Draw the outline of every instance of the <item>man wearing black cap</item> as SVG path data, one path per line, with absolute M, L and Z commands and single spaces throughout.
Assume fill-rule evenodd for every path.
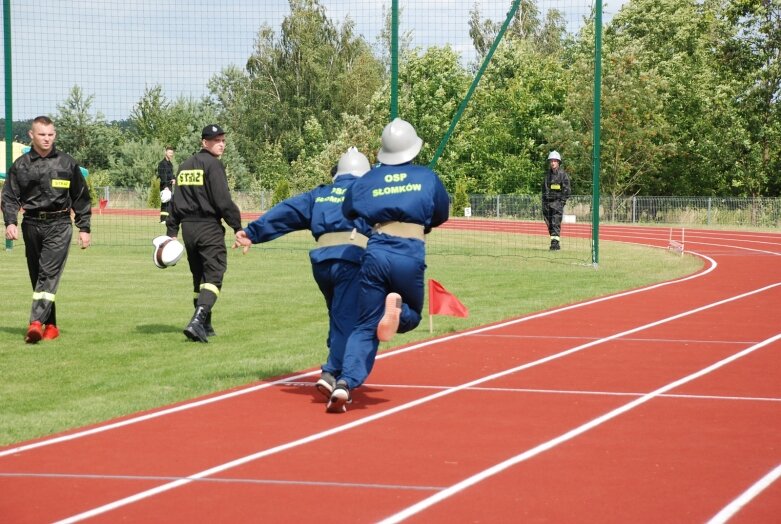
M 170 212 L 166 222 L 168 237 L 177 237 L 181 223 L 184 242 L 193 282 L 195 313 L 183 333 L 191 340 L 197 342 L 209 342 L 207 337 L 215 334 L 211 324 L 211 311 L 221 291 L 223 276 L 227 268 L 227 251 L 222 220 L 237 233 L 242 229 L 240 211 L 231 198 L 224 166 L 219 159 L 225 148 L 225 133 L 221 127 L 211 123 L 202 130 L 202 150 L 181 163 L 176 179 L 177 190 L 172 197 Z

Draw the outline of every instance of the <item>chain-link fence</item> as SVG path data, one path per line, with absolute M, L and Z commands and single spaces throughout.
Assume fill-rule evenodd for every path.
M 600 222 L 627 224 L 649 224 L 687 227 L 698 226 L 711 226 L 772 228 L 781 226 L 781 198 L 668 197 L 652 196 L 614 197 L 602 195 L 600 201 Z M 525 195 L 471 195 L 470 199 L 470 213 L 472 217 L 525 220 L 539 220 L 541 216 L 541 204 L 539 196 Z M 569 200 L 564 212 L 578 222 L 590 223 L 592 219 L 592 197 L 573 195 Z
M 672 197 L 650 196 L 614 197 L 603 195 L 600 200 L 600 222 L 624 224 L 648 224 L 687 227 L 702 226 L 770 228 L 781 227 L 781 198 L 693 197 Z M 526 221 L 541 220 L 542 213 L 540 197 L 536 195 L 470 195 L 468 215 L 474 218 L 503 219 Z M 148 195 L 144 192 L 120 188 L 101 187 L 96 190 L 109 209 L 147 210 Z M 243 212 L 260 214 L 271 207 L 273 195 L 270 191 L 234 192 L 233 197 Z M 573 195 L 566 205 L 565 214 L 578 223 L 590 223 L 592 219 L 592 196 Z

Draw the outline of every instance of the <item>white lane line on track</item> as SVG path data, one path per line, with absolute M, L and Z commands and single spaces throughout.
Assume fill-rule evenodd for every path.
M 781 339 L 781 333 L 774 336 L 691 374 L 668 384 L 639 398 L 575 428 L 553 439 L 547 441 L 524 452 L 473 475 L 401 511 L 382 520 L 378 524 L 393 524 L 401 522 L 465 490 L 518 464 L 536 456 L 576 437 L 637 407 L 648 402 L 664 393 L 703 376 Z
M 729 504 L 707 522 L 707 524 L 724 524 L 736 514 L 747 504 L 781 477 L 781 464 L 780 464 L 765 475 Z
M 561 352 L 468 382 L 365 417 L 346 424 L 273 447 L 210 468 L 176 481 L 149 489 L 61 520 L 59 523 L 75 523 L 183 486 L 197 479 L 208 477 L 271 455 L 326 438 L 412 408 L 464 390 L 474 386 L 552 361 L 562 358 L 608 341 L 651 328 L 744 298 L 780 286 L 779 282 L 690 310 L 622 332 L 613 335 L 600 340 L 586 343 Z M 641 403 L 646 396 L 625 405 L 630 406 Z M 661 393 L 665 391 L 658 390 L 650 395 Z M 745 350 L 737 355 L 744 354 Z
M 694 339 L 680 339 L 658 338 L 636 337 L 628 337 L 620 339 L 621 341 L 638 342 L 647 342 L 657 344 L 661 343 L 680 344 L 714 344 L 737 345 L 743 346 L 753 344 L 759 341 L 754 340 L 752 341 L 736 341 L 716 340 Z M 596 340 L 600 337 L 574 336 L 559 336 L 537 335 L 493 334 L 478 334 L 474 337 L 496 338 L 523 339 L 564 340 Z
M 244 484 L 267 485 L 284 485 L 330 487 L 390 490 L 425 491 L 441 491 L 446 486 L 424 486 L 366 483 L 284 480 L 247 478 L 212 477 L 197 479 L 193 482 L 205 483 Z M 142 475 L 80 474 L 61 473 L 19 472 L 0 473 L 0 478 L 34 478 L 100 480 L 139 481 L 165 481 L 180 480 L 186 478 L 177 476 Z
M 464 388 L 465 391 L 474 391 L 522 393 L 532 393 L 574 395 L 603 396 L 623 396 L 640 397 L 646 394 L 641 392 L 618 392 L 602 391 L 580 390 L 567 390 L 532 388 L 505 388 L 483 387 Z M 670 398 L 700 400 L 748 401 L 763 402 L 781 402 L 781 397 L 754 397 L 719 395 L 677 394 L 661 394 L 659 398 Z M 367 386 L 379 388 L 398 389 L 421 389 L 444 390 L 450 386 L 412 385 L 403 385 L 368 383 Z
M 69 434 L 30 443 L 0 451 L 0 458 L 47 446 L 93 435 L 192 409 L 265 389 L 287 381 L 295 380 L 319 375 L 320 370 L 315 370 L 294 376 L 236 390 L 220 395 L 178 405 L 173 407 L 99 426 Z M 718 266 L 716 261 L 706 255 L 699 255 L 711 264 L 708 268 L 689 276 L 595 299 L 554 309 L 489 326 L 477 328 L 440 338 L 385 352 L 377 356 L 378 360 L 390 357 L 471 335 L 488 331 L 571 310 L 589 306 L 598 303 L 681 283 L 702 277 L 714 271 Z

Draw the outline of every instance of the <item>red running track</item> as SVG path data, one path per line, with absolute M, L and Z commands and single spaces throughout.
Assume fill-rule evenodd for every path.
M 778 523 L 781 505 L 781 234 L 686 230 L 686 249 L 704 258 L 705 270 L 686 278 L 547 311 L 382 353 L 368 384 L 357 391 L 347 414 L 328 415 L 313 386 L 318 371 L 306 372 L 48 438 L 0 449 L 0 522 L 316 522 L 321 523 L 390 522 Z M 602 227 L 602 239 L 667 245 L 668 229 Z

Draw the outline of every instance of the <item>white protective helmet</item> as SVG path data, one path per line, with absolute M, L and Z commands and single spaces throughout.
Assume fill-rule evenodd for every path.
M 155 266 L 162 269 L 175 265 L 182 257 L 185 251 L 184 247 L 177 239 L 169 237 L 164 234 L 153 239 L 152 243 L 155 247 L 152 257 Z
M 561 162 L 561 157 L 559 153 L 554 150 L 549 153 L 547 160 L 549 161 L 552 160 L 556 160 L 560 162 Z
M 350 147 L 340 158 L 337 165 L 337 169 L 334 175 L 334 180 L 341 175 L 350 174 L 359 177 L 363 175 L 370 170 L 370 165 L 367 157 L 363 154 L 355 147 Z
M 381 142 L 381 147 L 377 154 L 377 158 L 382 164 L 391 165 L 398 165 L 410 161 L 417 156 L 421 149 L 423 143 L 422 139 L 418 137 L 414 128 L 410 123 L 399 118 L 395 118 L 393 121 L 386 125 L 382 133 Z
M 160 191 L 160 199 L 162 203 L 167 203 L 171 200 L 172 196 L 172 191 L 167 187 Z

